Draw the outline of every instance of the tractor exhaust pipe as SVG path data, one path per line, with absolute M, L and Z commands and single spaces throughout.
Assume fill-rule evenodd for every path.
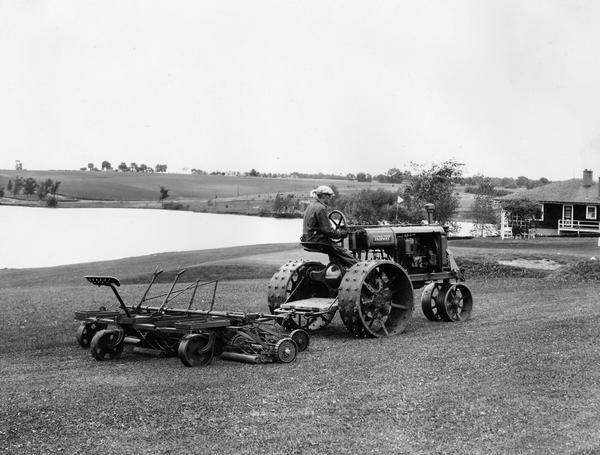
M 435 205 L 432 203 L 426 203 L 424 207 L 427 212 L 428 225 L 429 223 L 430 225 L 434 223 L 434 217 Z

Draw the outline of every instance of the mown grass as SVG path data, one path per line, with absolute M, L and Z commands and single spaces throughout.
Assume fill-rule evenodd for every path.
M 204 368 L 185 368 L 177 358 L 161 359 L 126 352 L 118 362 L 98 362 L 76 344 L 73 310 L 116 304 L 109 290 L 87 284 L 22 287 L 3 286 L 0 298 L 3 314 L 0 333 L 0 401 L 0 450 L 9 453 L 348 453 L 593 453 L 600 449 L 600 382 L 598 336 L 600 309 L 596 304 L 600 285 L 594 281 L 577 284 L 482 273 L 468 282 L 476 299 L 472 320 L 457 324 L 428 322 L 417 307 L 406 333 L 386 339 L 358 340 L 351 337 L 337 316 L 329 327 L 311 337 L 311 346 L 292 364 L 249 365 L 218 360 Z M 220 282 L 215 308 L 266 311 L 266 278 Z M 119 288 L 127 302 L 137 301 L 145 285 L 132 283 Z M 231 258 L 252 268 L 254 263 L 231 253 Z M 274 252 L 262 258 L 268 265 L 278 258 Z M 199 300 L 211 298 L 203 293 Z

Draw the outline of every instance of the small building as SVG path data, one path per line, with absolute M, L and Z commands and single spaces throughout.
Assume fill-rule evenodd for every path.
M 547 235 L 600 234 L 600 181 L 594 182 L 592 170 L 585 169 L 583 173 L 582 179 L 573 179 L 565 181 L 555 182 L 528 190 L 517 191 L 509 195 L 501 197 L 499 201 L 507 200 L 522 199 L 539 202 L 541 209 L 541 217 L 535 220 L 535 230 L 538 235 Z

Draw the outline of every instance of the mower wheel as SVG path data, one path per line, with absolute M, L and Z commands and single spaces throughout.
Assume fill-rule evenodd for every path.
M 95 322 L 82 322 L 78 328 L 76 334 L 76 338 L 79 345 L 84 348 L 89 348 L 92 340 L 95 334 L 99 331 L 106 328 L 106 324 L 103 324 Z
M 186 335 L 182 338 L 178 348 L 178 355 L 183 364 L 189 367 L 209 365 L 213 359 L 214 353 L 215 339 L 216 337 L 214 333 L 209 334 L 190 334 Z
M 276 343 L 275 348 L 275 358 L 277 362 L 282 363 L 290 363 L 294 361 L 296 357 L 298 350 L 295 342 L 290 338 L 283 338 Z
M 296 343 L 299 352 L 304 352 L 308 347 L 310 342 L 310 338 L 308 332 L 302 329 L 295 329 L 290 334 L 291 339 Z
M 98 361 L 118 359 L 122 353 L 124 345 L 124 332 L 120 330 L 110 330 L 104 329 L 97 332 L 93 337 L 90 344 L 91 352 L 92 356 Z

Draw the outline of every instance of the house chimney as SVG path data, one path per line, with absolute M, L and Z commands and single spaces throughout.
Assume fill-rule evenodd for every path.
M 584 169 L 583 174 L 583 186 L 585 187 L 589 187 L 593 185 L 593 174 L 592 170 L 586 169 Z

